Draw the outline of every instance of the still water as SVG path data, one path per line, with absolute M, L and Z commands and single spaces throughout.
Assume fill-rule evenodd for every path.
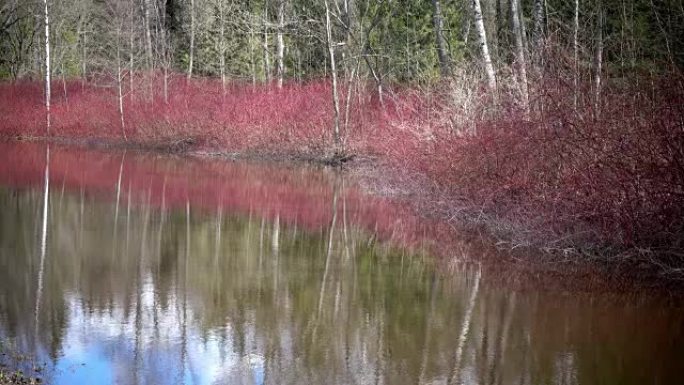
M 680 302 L 650 294 L 512 288 L 478 266 L 476 254 L 466 263 L 445 262 L 425 250 L 431 231 L 400 206 L 364 195 L 350 179 L 333 171 L 269 164 L 249 164 L 127 153 L 78 151 L 32 144 L 0 144 L 0 338 L 3 344 L 35 358 L 21 364 L 28 373 L 38 364 L 43 381 L 57 384 L 676 384 L 684 371 L 684 312 Z

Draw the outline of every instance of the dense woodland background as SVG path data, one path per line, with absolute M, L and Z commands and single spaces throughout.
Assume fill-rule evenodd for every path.
M 611 0 L 589 1 L 529 0 L 327 0 L 331 17 L 332 40 L 336 48 L 338 65 L 346 75 L 357 69 L 358 74 L 382 84 L 431 82 L 439 78 L 440 74 L 467 73 L 474 76 L 477 68 L 485 66 L 481 50 L 484 35 L 499 83 L 509 83 L 522 76 L 534 79 L 540 75 L 540 68 L 558 75 L 570 75 L 574 68 L 582 78 L 591 77 L 603 61 L 601 72 L 614 82 L 627 81 L 633 72 L 659 72 L 684 65 L 684 7 L 681 0 Z M 325 27 L 325 0 L 273 0 L 251 1 L 229 0 L 47 0 L 50 15 L 51 69 L 54 76 L 96 78 L 154 70 L 183 72 L 191 76 L 207 76 L 263 82 L 271 80 L 303 80 L 330 74 Z M 0 77 L 14 79 L 39 78 L 44 70 L 44 2 L 40 0 L 1 0 L 0 7 Z M 485 31 L 478 30 L 480 17 Z

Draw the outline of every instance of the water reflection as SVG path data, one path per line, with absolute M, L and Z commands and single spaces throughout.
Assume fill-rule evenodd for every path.
M 146 182 L 125 176 L 132 155 L 118 153 L 109 185 L 111 195 L 93 194 L 92 189 L 61 182 L 54 177 L 49 150 L 39 161 L 44 172 L 43 185 L 18 183 L 0 188 L 0 336 L 51 363 L 45 380 L 58 384 L 91 383 L 146 384 L 150 383 L 221 384 L 401 384 L 676 383 L 684 350 L 683 309 L 656 298 L 628 298 L 613 294 L 567 294 L 560 292 L 512 292 L 490 283 L 486 272 L 473 265 L 458 264 L 446 275 L 431 259 L 379 240 L 359 218 L 369 218 L 368 208 L 354 201 L 341 175 L 316 176 L 318 185 L 326 185 L 330 194 L 310 194 L 311 200 L 315 221 L 287 205 L 270 205 L 267 211 L 255 200 L 238 211 L 227 196 L 214 206 L 192 194 L 192 187 L 177 189 L 178 170 L 160 162 L 160 172 Z M 285 188 L 269 179 L 244 179 L 257 191 L 263 183 L 285 195 Z

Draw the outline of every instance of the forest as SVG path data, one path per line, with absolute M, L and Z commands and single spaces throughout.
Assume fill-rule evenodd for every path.
M 0 0 L 0 137 L 6 140 L 27 140 L 220 155 L 314 160 L 337 164 L 369 159 L 393 187 L 420 210 L 469 228 L 484 229 L 509 248 L 532 247 L 557 255 L 607 260 L 645 262 L 668 274 L 682 274 L 684 269 L 684 0 L 258 0 Z

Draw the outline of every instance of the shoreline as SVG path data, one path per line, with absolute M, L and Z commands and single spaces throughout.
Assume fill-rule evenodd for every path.
M 278 152 L 266 150 L 232 151 L 217 149 L 202 148 L 200 140 L 194 137 L 184 137 L 154 141 L 133 141 L 113 140 L 109 138 L 91 138 L 85 139 L 61 136 L 0 136 L 0 141 L 11 142 L 28 142 L 53 144 L 90 150 L 131 151 L 202 158 L 215 158 L 236 161 L 288 162 L 333 167 L 341 167 L 357 162 L 361 159 L 372 162 L 375 157 L 370 155 L 362 155 L 350 153 L 340 155 L 320 152 L 316 153 L 307 153 L 291 151 Z

